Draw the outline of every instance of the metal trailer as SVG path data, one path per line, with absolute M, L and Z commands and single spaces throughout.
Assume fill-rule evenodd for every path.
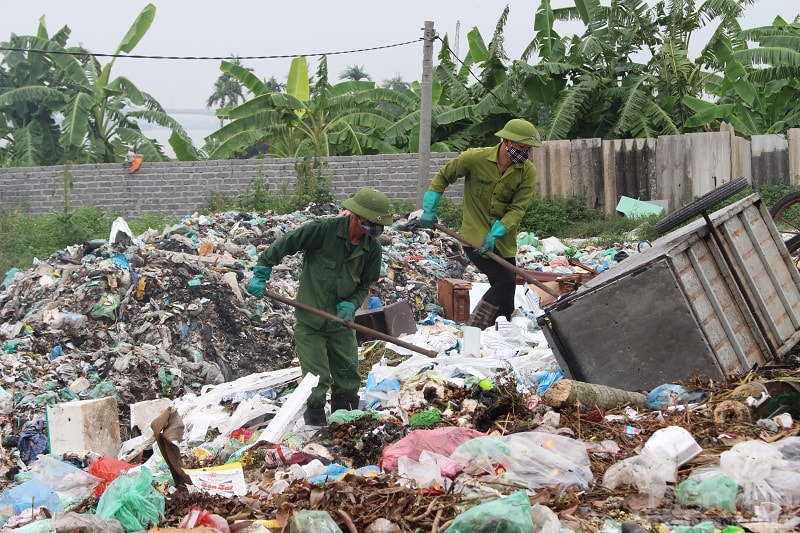
M 575 293 L 548 307 L 539 322 L 564 373 L 568 378 L 630 390 L 649 390 L 661 384 L 685 380 L 695 375 L 721 380 L 779 360 L 800 341 L 800 277 L 766 207 L 756 193 L 659 238 L 648 248 L 582 285 Z

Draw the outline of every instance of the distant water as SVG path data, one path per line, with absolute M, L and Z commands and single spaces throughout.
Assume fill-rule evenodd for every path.
M 169 110 L 167 111 L 173 119 L 180 123 L 192 140 L 196 148 L 200 149 L 205 143 L 205 137 L 220 128 L 220 123 L 213 110 L 199 109 L 187 109 Z M 145 135 L 156 139 L 164 148 L 166 154 L 170 157 L 175 157 L 174 153 L 168 142 L 171 133 L 170 129 L 160 127 L 149 124 L 142 124 L 142 130 Z

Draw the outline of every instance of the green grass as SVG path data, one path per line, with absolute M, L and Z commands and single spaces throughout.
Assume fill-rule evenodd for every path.
M 101 208 L 80 208 L 67 212 L 55 212 L 39 215 L 32 215 L 26 211 L 14 208 L 0 207 L 0 266 L 0 277 L 12 268 L 26 269 L 32 266 L 34 258 L 43 259 L 59 250 L 94 239 L 108 239 L 113 220 L 119 215 L 104 213 Z M 134 235 L 138 235 L 150 228 L 161 230 L 164 226 L 177 220 L 155 213 L 148 213 L 136 220 L 126 220 Z

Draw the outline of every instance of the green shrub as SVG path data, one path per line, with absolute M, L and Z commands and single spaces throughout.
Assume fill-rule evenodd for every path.
M 457 203 L 446 197 L 441 198 L 437 213 L 440 222 L 457 232 L 460 231 L 463 217 L 463 207 L 461 203 Z
M 588 223 L 593 224 L 602 218 L 599 211 L 588 208 L 584 199 L 576 197 L 564 198 L 542 198 L 534 197 L 520 223 L 520 230 L 533 233 L 540 237 L 559 236 L 566 236 L 570 227 L 576 224 Z

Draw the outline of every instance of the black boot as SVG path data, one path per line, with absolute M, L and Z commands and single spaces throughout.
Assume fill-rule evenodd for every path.
M 326 417 L 324 408 L 307 408 L 303 415 L 305 424 L 311 426 L 327 426 L 328 424 Z
M 331 394 L 331 413 L 341 409 L 348 410 L 353 410 L 358 409 L 360 399 L 358 395 L 340 394 Z
M 490 326 L 494 325 L 496 319 L 498 314 L 499 306 L 494 305 L 487 302 L 483 299 L 481 299 L 476 306 L 474 310 L 470 315 L 466 324 L 468 326 L 473 326 L 483 330 Z

